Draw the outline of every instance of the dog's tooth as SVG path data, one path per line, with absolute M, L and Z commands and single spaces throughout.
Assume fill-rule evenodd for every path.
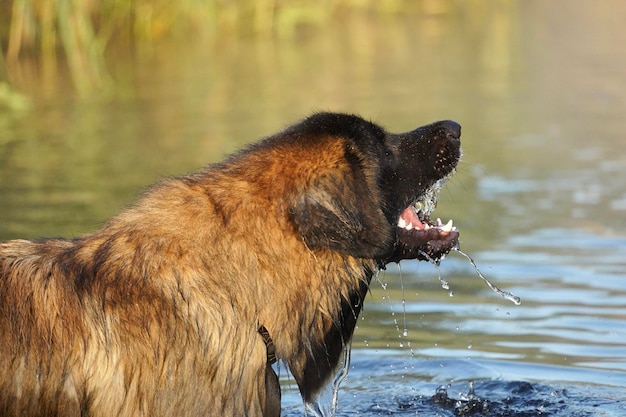
M 440 230 L 444 232 L 451 232 L 453 228 L 453 222 L 451 218 L 445 225 L 444 225 L 440 227 Z
M 424 223 L 424 230 L 427 230 L 431 228 L 429 225 L 430 224 Z
M 443 224 L 440 218 L 438 218 L 436 219 L 437 227 L 439 227 L 443 226 Z
M 407 226 L 407 222 L 402 218 L 400 218 L 398 222 L 398 227 L 401 228 L 405 228 Z
M 405 229 L 409 231 L 413 229 L 413 224 L 409 223 L 408 223 L 405 228 Z

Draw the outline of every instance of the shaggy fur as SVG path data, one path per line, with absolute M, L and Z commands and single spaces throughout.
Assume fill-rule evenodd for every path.
M 430 185 L 451 173 L 460 157 L 459 142 L 460 128 L 455 122 L 440 122 L 400 135 L 391 135 L 378 126 L 352 115 L 319 113 L 201 172 L 165 181 L 148 191 L 135 205 L 109 221 L 101 230 L 78 239 L 15 240 L 0 245 L 0 416 L 279 416 L 281 390 L 268 358 L 268 340 L 259 333 L 260 326 L 267 330 L 277 358 L 287 363 L 306 401 L 313 399 L 335 371 L 343 346 L 350 340 L 371 276 L 388 262 L 425 254 L 437 260 L 457 243 L 458 232 L 410 235 L 396 227 L 401 211 L 418 200 Z

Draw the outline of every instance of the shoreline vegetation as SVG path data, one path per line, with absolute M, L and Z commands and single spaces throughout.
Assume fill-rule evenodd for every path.
M 402 13 L 416 9 L 439 8 L 437 0 L 424 0 L 414 3 L 408 0 L 183 0 L 176 1 L 165 0 L 9 0 L 0 4 L 0 87 L 11 89 L 19 78 L 22 64 L 26 61 L 33 61 L 41 74 L 54 73 L 60 65 L 66 68 L 77 94 L 82 95 L 99 88 L 108 81 L 104 55 L 108 48 L 127 48 L 132 51 L 137 47 L 171 38 L 218 36 L 287 36 L 301 25 L 320 26 L 346 13 L 357 12 L 385 15 Z M 0 93 L 0 107 L 3 100 Z

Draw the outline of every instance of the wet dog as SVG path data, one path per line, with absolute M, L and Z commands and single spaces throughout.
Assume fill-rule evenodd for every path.
M 352 115 L 320 112 L 200 172 L 167 180 L 148 191 L 136 204 L 108 222 L 100 231 L 77 239 L 14 240 L 0 245 L 0 416 L 280 416 L 280 386 L 271 365 L 277 358 L 287 364 L 305 401 L 313 401 L 337 369 L 342 350 L 350 340 L 372 276 L 380 268 L 403 259 L 438 260 L 458 244 L 458 231 L 451 225 L 429 219 L 438 188 L 452 174 L 460 157 L 460 126 L 452 121 L 437 122 L 403 134 L 392 134 L 377 125 Z

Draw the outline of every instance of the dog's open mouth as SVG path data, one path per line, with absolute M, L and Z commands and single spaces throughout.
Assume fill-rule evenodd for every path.
M 413 259 L 426 260 L 432 262 L 438 262 L 451 250 L 458 247 L 458 241 L 459 233 L 451 220 L 444 224 L 439 218 L 433 220 L 429 217 L 437 204 L 437 196 L 448 177 L 438 181 L 425 192 L 420 200 L 410 205 L 401 212 L 397 225 L 397 246 L 394 255 L 388 261 L 397 262 L 402 259 Z
M 441 236 L 445 236 L 456 229 L 453 225 L 453 220 L 449 220 L 444 226 L 440 218 L 437 218 L 435 223 L 431 220 L 428 213 L 419 208 L 419 203 L 414 206 L 410 206 L 405 209 L 401 215 L 398 223 L 398 227 L 409 232 L 412 230 L 419 231 L 427 231 L 432 228 L 436 228 Z

